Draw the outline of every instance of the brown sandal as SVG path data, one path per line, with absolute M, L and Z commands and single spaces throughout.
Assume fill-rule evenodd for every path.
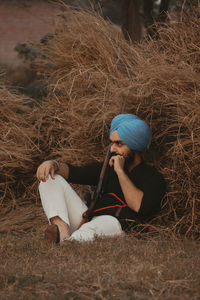
M 60 242 L 60 234 L 58 226 L 55 224 L 51 224 L 53 225 L 49 225 L 45 231 L 45 239 L 46 239 L 53 242 L 57 244 Z

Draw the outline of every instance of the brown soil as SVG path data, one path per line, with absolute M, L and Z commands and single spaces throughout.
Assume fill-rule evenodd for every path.
M 31 299 L 43 299 L 58 300 L 73 299 L 88 300 L 92 299 L 101 300 L 105 299 L 125 300 L 138 299 L 149 300 L 158 299 L 167 300 L 171 299 L 182 300 L 190 299 L 197 300 L 200 292 L 199 244 L 188 240 L 181 240 L 169 235 L 145 239 L 138 239 L 133 236 L 127 236 L 123 238 L 99 239 L 92 243 L 67 242 L 61 246 L 51 245 L 44 240 L 43 235 L 44 225 L 38 226 L 30 232 L 17 232 L 10 234 L 0 234 L 0 299 Z

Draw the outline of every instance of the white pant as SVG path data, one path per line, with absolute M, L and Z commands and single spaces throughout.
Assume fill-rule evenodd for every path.
M 80 198 L 63 177 L 59 175 L 55 175 L 55 180 L 51 179 L 51 177 L 45 182 L 40 182 L 39 189 L 42 205 L 48 219 L 49 220 L 53 217 L 58 216 L 65 222 L 69 225 L 70 230 L 71 234 L 69 240 L 86 241 L 91 241 L 97 236 L 111 236 L 122 235 L 123 233 L 121 226 L 119 222 L 115 217 L 109 215 L 95 216 L 91 221 L 84 224 L 78 229 L 77 229 L 82 219 L 82 214 L 87 210 L 87 206 Z

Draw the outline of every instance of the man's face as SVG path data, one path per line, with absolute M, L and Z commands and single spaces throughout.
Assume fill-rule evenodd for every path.
M 110 135 L 111 149 L 111 153 L 114 154 L 123 156 L 128 164 L 132 162 L 133 162 L 134 158 L 134 151 L 133 151 L 127 146 L 123 143 L 118 134 L 116 130 Z

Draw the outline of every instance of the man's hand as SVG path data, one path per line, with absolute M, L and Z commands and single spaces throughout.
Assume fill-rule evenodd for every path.
M 110 159 L 109 164 L 111 167 L 114 166 L 114 169 L 117 174 L 118 174 L 122 171 L 124 171 L 125 158 L 121 155 L 114 155 L 116 156 L 112 156 Z
M 36 175 L 37 179 L 40 181 L 46 182 L 48 179 L 50 173 L 51 178 L 54 179 L 55 179 L 55 173 L 58 169 L 58 167 L 55 161 L 51 160 L 49 160 L 44 162 L 38 167 Z

